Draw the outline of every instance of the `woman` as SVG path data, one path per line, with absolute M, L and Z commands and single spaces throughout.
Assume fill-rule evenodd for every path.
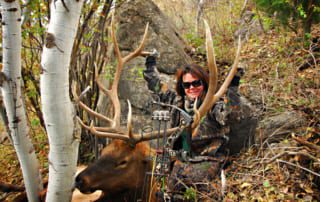
M 197 133 L 192 136 L 188 130 L 184 130 L 175 141 L 173 149 L 177 151 L 181 151 L 187 154 L 180 157 L 174 163 L 169 181 L 169 187 L 176 201 L 180 195 L 175 193 L 184 193 L 187 187 L 191 186 L 195 189 L 200 192 L 202 196 L 213 193 L 214 189 L 209 182 L 217 175 L 224 163 L 228 151 L 225 146 L 229 140 L 230 126 L 230 120 L 234 121 L 239 120 L 241 114 L 239 94 L 237 92 L 241 75 L 236 75 L 233 79 L 227 93 L 227 102 L 223 101 L 218 101 L 212 109 L 207 114 L 201 122 Z M 176 76 L 176 87 L 175 92 L 167 89 L 165 84 L 160 81 L 156 66 L 156 59 L 153 55 L 146 58 L 146 69 L 144 72 L 144 77 L 148 84 L 148 88 L 154 92 L 160 97 L 160 101 L 170 104 L 174 104 L 191 115 L 193 115 L 193 106 L 197 98 L 197 107 L 200 106 L 207 92 L 208 88 L 209 77 L 207 72 L 202 69 L 199 65 L 194 64 L 188 65 L 178 70 Z M 179 110 L 172 110 L 172 127 L 178 126 L 182 118 Z M 200 199 L 203 197 L 196 197 Z

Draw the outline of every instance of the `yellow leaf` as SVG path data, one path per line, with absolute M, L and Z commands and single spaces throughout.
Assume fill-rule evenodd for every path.
M 252 185 L 252 184 L 245 182 L 239 187 L 244 188 L 251 187 Z
M 307 192 L 305 193 L 313 194 L 315 192 L 309 187 L 304 187 L 304 190 Z

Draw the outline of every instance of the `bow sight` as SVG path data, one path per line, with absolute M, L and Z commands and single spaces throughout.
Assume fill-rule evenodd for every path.
M 173 150 L 173 146 L 175 142 L 179 137 L 183 131 L 182 126 L 190 127 L 193 120 L 192 116 L 191 116 L 179 107 L 172 105 L 154 101 L 153 104 L 158 106 L 158 109 L 153 111 L 152 118 L 155 124 L 155 127 L 158 132 L 158 136 L 156 146 L 156 155 L 153 160 L 154 164 L 152 171 L 146 173 L 145 183 L 146 187 L 150 185 L 153 179 L 155 179 L 158 185 L 156 197 L 156 201 L 170 201 L 169 191 L 167 184 L 170 173 L 170 167 L 173 160 L 177 158 L 181 159 L 185 161 L 189 158 L 188 152 L 182 151 L 184 150 L 179 151 Z M 180 123 L 181 130 L 179 130 L 173 134 L 169 138 L 166 132 L 168 124 L 171 120 L 171 113 L 172 109 L 179 111 L 182 117 L 182 121 Z M 162 138 L 161 140 L 160 136 L 160 130 L 164 131 Z M 145 190 L 151 190 L 150 188 Z

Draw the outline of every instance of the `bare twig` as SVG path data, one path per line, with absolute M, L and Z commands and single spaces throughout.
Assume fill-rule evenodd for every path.
M 277 63 L 275 71 L 276 71 L 276 77 L 278 83 L 279 81 L 279 63 Z
M 300 152 L 296 152 L 288 151 L 287 154 L 290 155 L 300 155 L 305 156 L 315 161 L 316 161 L 320 162 L 320 159 L 314 156 L 309 153 L 301 151 Z
M 234 164 L 238 167 L 241 167 L 246 169 L 250 169 L 254 168 L 257 163 L 252 164 L 249 166 L 241 164 L 240 164 L 236 161 L 234 161 L 233 164 Z
M 260 80 L 260 84 L 261 96 L 261 100 L 263 108 L 267 107 L 265 105 L 265 92 L 261 81 Z
M 312 49 L 312 45 L 311 43 L 309 50 L 307 50 L 303 48 L 302 50 L 308 53 L 309 53 L 313 60 L 315 67 L 316 69 L 318 67 L 317 62 L 317 60 L 313 53 Z M 308 63 L 310 62 L 308 61 L 307 61 Z
M 264 152 L 263 147 L 263 142 L 262 144 L 263 136 L 263 130 L 261 127 L 259 131 L 260 139 L 260 150 L 263 157 L 264 155 L 263 150 Z
M 317 173 L 311 170 L 296 164 L 289 162 L 281 160 L 278 159 L 277 162 L 285 163 L 292 166 L 297 167 L 310 173 L 316 176 L 320 177 L 320 174 Z
M 276 155 L 267 161 L 265 162 L 261 161 L 263 162 L 260 163 L 269 164 L 276 160 L 285 155 L 302 155 L 308 157 L 313 160 L 315 161 L 319 161 L 320 163 L 320 159 L 319 159 L 314 156 L 310 154 L 305 152 L 301 152 L 301 151 L 299 152 L 289 151 L 286 151 L 282 152 Z
M 280 153 L 272 157 L 272 158 L 265 162 L 264 163 L 262 158 L 262 162 L 260 163 L 269 164 L 281 157 L 287 153 L 285 152 L 281 152 L 283 153 Z
M 256 14 L 257 14 L 260 27 L 264 34 L 266 34 L 266 31 L 263 25 L 261 15 L 260 17 L 259 8 L 258 10 L 256 6 Z
M 221 192 L 222 196 L 224 196 L 227 190 L 227 183 L 226 176 L 224 172 L 224 169 L 222 169 L 221 172 Z
M 292 138 L 296 141 L 312 149 L 314 149 L 318 152 L 320 152 L 320 147 L 312 143 L 302 139 L 302 138 L 297 137 L 293 135 L 292 134 Z
M 244 0 L 244 2 L 240 13 L 240 17 L 242 17 L 245 11 L 248 1 L 249 0 Z

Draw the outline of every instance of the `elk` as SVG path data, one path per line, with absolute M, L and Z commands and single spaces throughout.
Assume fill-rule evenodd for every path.
M 81 95 L 76 99 L 80 107 L 86 111 L 92 116 L 105 121 L 109 122 L 109 127 L 97 127 L 92 124 L 86 125 L 82 120 L 78 118 L 80 124 L 94 135 L 101 137 L 115 139 L 102 150 L 101 157 L 97 161 L 90 165 L 76 177 L 75 182 L 76 187 L 83 193 L 91 193 L 97 190 L 101 190 L 103 194 L 97 201 L 135 201 L 134 196 L 143 196 L 142 200 L 145 200 L 142 190 L 145 172 L 151 171 L 152 165 L 151 161 L 146 160 L 149 150 L 154 156 L 154 151 L 149 147 L 146 141 L 164 136 L 164 131 L 147 133 L 141 134 L 135 134 L 132 132 L 131 113 L 131 106 L 128 100 L 128 108 L 127 129 L 120 128 L 120 103 L 117 90 L 121 72 L 124 64 L 135 57 L 149 54 L 142 51 L 147 36 L 148 24 L 147 24 L 142 41 L 138 48 L 127 56 L 122 57 L 119 48 L 114 32 L 114 24 L 112 19 L 112 28 L 111 33 L 117 59 L 118 63 L 111 89 L 105 89 L 97 78 L 96 82 L 102 92 L 109 96 L 114 107 L 114 117 L 110 118 L 96 112 L 81 102 Z M 200 120 L 225 92 L 236 72 L 239 59 L 241 43 L 239 38 L 238 48 L 234 63 L 226 79 L 219 90 L 216 91 L 218 80 L 217 66 L 216 64 L 209 25 L 204 21 L 206 32 L 206 46 L 208 66 L 210 78 L 209 83 L 208 92 L 202 104 L 199 109 L 195 109 L 195 113 L 191 127 L 193 133 L 196 133 Z M 169 136 L 179 130 L 183 130 L 186 126 L 183 125 L 178 127 L 168 129 L 165 133 Z M 152 194 L 148 201 L 155 201 L 155 189 L 149 190 Z M 157 187 L 153 185 L 151 187 Z
M 152 162 L 148 157 L 154 154 L 152 149 L 144 141 L 133 146 L 122 140 L 115 140 L 102 150 L 101 157 L 95 163 L 91 165 L 76 177 L 75 183 L 77 188 L 83 193 L 91 193 L 96 190 L 102 190 L 103 194 L 99 201 L 135 201 L 140 198 L 145 199 L 149 197 L 146 187 L 151 185 L 145 183 L 145 173 L 152 170 Z M 150 200 L 154 202 L 154 199 Z

